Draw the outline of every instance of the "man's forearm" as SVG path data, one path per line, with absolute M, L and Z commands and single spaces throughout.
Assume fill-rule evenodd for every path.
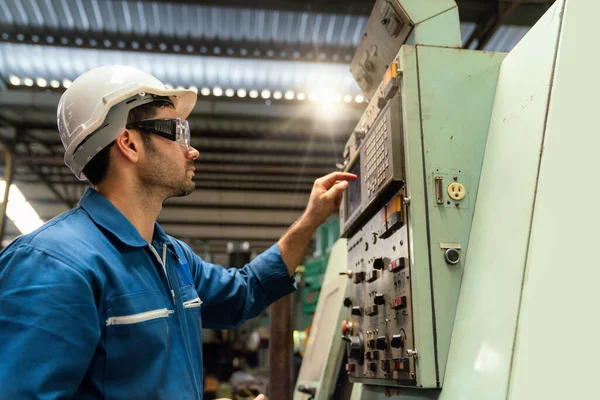
M 288 230 L 281 238 L 278 242 L 278 246 L 283 259 L 291 276 L 294 272 L 297 266 L 302 260 L 306 252 L 318 225 L 307 218 L 306 215 L 302 215 Z

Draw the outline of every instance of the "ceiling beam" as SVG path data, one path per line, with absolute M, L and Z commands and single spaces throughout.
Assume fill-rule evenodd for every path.
M 39 26 L 0 25 L 0 43 L 7 43 L 39 45 L 68 48 L 79 48 L 99 50 L 113 50 L 143 53 L 172 54 L 194 56 L 224 57 L 242 59 L 252 59 L 335 63 L 348 64 L 351 60 L 355 50 L 355 46 L 339 46 L 292 43 L 280 43 L 249 40 L 239 41 L 219 38 L 215 39 L 150 35 L 127 32 L 112 33 L 100 31 L 81 31 L 73 29 L 57 29 L 46 26 Z
M 333 172 L 334 167 L 302 166 L 304 165 L 287 166 L 246 164 L 240 164 L 234 165 L 227 163 L 220 163 L 212 162 L 205 164 L 201 160 L 195 164 L 196 171 L 255 174 L 299 175 L 297 174 L 314 175 L 324 175 Z M 63 166 L 65 161 L 60 157 L 38 156 L 14 155 L 15 165 L 32 165 Z M 0 160 L 5 160 L 1 156 Z
M 281 0 L 269 0 L 261 1 L 259 7 L 249 7 L 249 3 L 244 0 L 178 0 L 177 3 L 184 4 L 238 8 L 257 8 L 269 10 L 337 14 L 363 16 L 369 16 L 374 6 L 374 1 L 368 0 L 330 1 L 312 0 L 303 1 Z M 554 2 L 554 0 L 524 0 L 522 10 L 508 19 L 505 23 L 513 25 L 532 26 Z M 488 0 L 456 0 L 459 10 L 461 21 L 470 22 L 479 22 L 492 2 Z M 173 3 L 169 0 L 140 0 L 144 2 L 155 1 Z
M 334 132 L 339 132 L 338 124 L 353 126 L 358 122 L 367 103 L 339 103 L 339 108 L 335 115 L 321 113 L 322 106 L 318 103 L 309 101 L 296 102 L 285 100 L 272 101 L 270 105 L 266 105 L 264 100 L 252 101 L 245 99 L 236 100 L 219 97 L 210 99 L 199 97 L 190 120 L 193 121 L 194 117 L 205 118 L 218 118 L 222 120 L 263 122 L 267 124 L 280 124 L 284 127 L 294 123 L 306 130 L 310 128 L 318 128 L 321 132 L 333 129 Z M 62 92 L 49 90 L 45 91 L 13 88 L 7 91 L 0 91 L 0 108 L 8 108 L 20 110 L 21 112 L 49 110 L 55 112 Z
M 249 5 L 255 5 L 244 0 L 177 0 L 176 3 L 183 4 L 235 8 L 256 9 L 280 11 L 320 13 L 348 15 L 368 16 L 373 8 L 374 0 L 357 0 L 335 1 L 309 0 L 298 1 L 292 0 L 263 0 L 253 8 Z M 173 4 L 171 0 L 140 0 L 143 2 L 159 2 Z
M 550 7 L 554 2 L 554 0 L 522 0 L 520 5 L 518 11 L 506 16 L 502 23 L 507 25 L 528 26 L 533 26 Z M 503 8 L 505 4 L 513 3 L 511 0 L 456 0 L 458 7 L 461 22 L 473 22 L 478 24 L 489 15 L 496 12 L 499 2 Z
M 204 210 L 225 211 L 233 210 L 236 211 L 287 211 L 300 212 L 304 211 L 305 206 L 301 206 L 285 204 L 246 204 L 224 203 L 200 203 L 202 202 L 184 203 L 179 201 L 175 198 L 166 201 L 163 205 L 163 209 L 197 210 L 198 209 Z M 52 205 L 63 205 L 62 200 L 47 198 L 30 197 L 27 199 L 31 204 Z
M 195 181 L 196 189 L 205 190 L 225 190 L 238 192 L 242 193 L 245 192 L 298 193 L 309 193 L 312 189 L 312 185 L 300 184 L 273 184 L 255 183 L 245 184 L 241 182 L 201 181 Z M 51 184 L 59 184 L 64 187 L 78 186 L 82 187 L 88 185 L 84 182 L 78 181 L 61 181 L 47 180 Z M 23 178 L 19 177 L 14 180 L 15 183 L 40 183 L 39 178 Z

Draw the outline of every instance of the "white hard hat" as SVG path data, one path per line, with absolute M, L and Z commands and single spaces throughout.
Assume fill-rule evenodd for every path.
M 181 118 L 187 118 L 192 111 L 197 99 L 196 91 L 187 89 L 175 90 L 148 73 L 129 66 L 114 65 L 95 68 L 79 76 L 63 94 L 60 99 L 57 111 L 58 128 L 65 151 L 64 162 L 81 181 L 87 179 L 82 172 L 86 164 L 99 152 L 124 132 L 129 111 L 136 107 L 153 101 L 154 96 L 168 96 Z

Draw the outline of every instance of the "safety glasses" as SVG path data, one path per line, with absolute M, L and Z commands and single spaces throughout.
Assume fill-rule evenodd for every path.
M 165 119 L 161 119 L 145 120 L 131 123 L 126 125 L 126 129 L 138 129 L 156 134 L 167 139 L 175 141 L 189 150 L 191 137 L 189 125 L 188 121 L 177 118 L 167 118 Z

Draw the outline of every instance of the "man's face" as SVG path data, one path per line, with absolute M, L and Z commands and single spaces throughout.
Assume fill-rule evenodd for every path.
M 198 156 L 198 151 L 190 146 L 189 150 L 179 143 L 148 132 L 140 132 L 140 135 L 149 135 L 153 146 L 144 145 L 144 156 L 140 164 L 139 174 L 143 187 L 152 190 L 157 190 L 163 193 L 166 198 L 189 195 L 195 189 L 194 176 L 194 161 Z M 156 115 L 150 119 L 175 118 L 181 118 L 174 108 L 164 107 L 159 109 Z

